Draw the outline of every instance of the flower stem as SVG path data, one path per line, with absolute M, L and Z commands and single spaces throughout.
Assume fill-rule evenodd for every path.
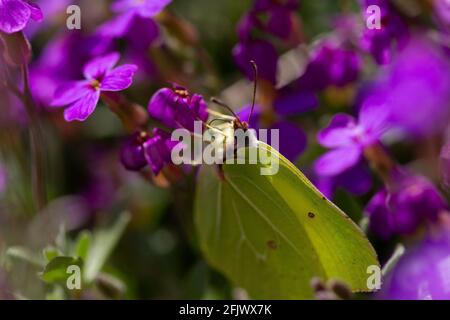
M 148 120 L 148 116 L 144 109 L 138 105 L 127 100 L 124 96 L 119 94 L 115 92 L 102 92 L 101 96 L 103 101 L 113 113 L 117 115 L 121 121 L 126 131 L 129 133 L 135 132 L 136 130 L 145 128 L 146 124 Z
M 40 210 L 44 208 L 47 202 L 45 171 L 45 160 L 44 143 L 36 105 L 31 93 L 29 85 L 29 76 L 27 64 L 23 64 L 21 68 L 23 81 L 23 89 L 22 100 L 30 122 L 29 128 L 31 155 L 32 187 L 36 205 L 38 210 Z
M 374 170 L 380 177 L 388 187 L 392 184 L 391 177 L 394 170 L 396 166 L 396 162 L 393 160 L 379 143 L 377 143 L 365 148 L 364 155 L 371 165 Z

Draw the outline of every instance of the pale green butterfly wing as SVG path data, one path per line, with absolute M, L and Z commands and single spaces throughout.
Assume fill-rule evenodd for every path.
M 375 252 L 367 239 L 358 227 L 339 209 L 322 195 L 292 163 L 265 144 L 259 143 L 259 147 L 279 158 L 279 172 L 272 176 L 264 176 L 260 174 L 261 164 L 223 165 L 224 180 L 219 179 L 216 166 L 203 166 L 200 170 L 196 196 L 195 221 L 201 248 L 210 264 L 228 277 L 235 285 L 246 289 L 253 299 L 301 299 L 314 297 L 309 281 L 314 277 L 319 277 L 325 280 L 332 278 L 343 280 L 355 291 L 369 291 L 367 287 L 367 268 L 372 265 L 379 265 Z

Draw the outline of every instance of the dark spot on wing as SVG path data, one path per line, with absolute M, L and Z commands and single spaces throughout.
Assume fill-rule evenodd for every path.
M 308 212 L 308 217 L 310 218 L 314 218 L 315 216 L 316 215 L 312 212 Z
M 278 245 L 277 247 L 277 244 L 275 240 L 271 240 L 267 241 L 267 244 L 268 248 L 273 250 L 277 249 Z

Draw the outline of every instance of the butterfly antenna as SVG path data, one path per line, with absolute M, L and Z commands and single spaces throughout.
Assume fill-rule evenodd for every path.
M 250 62 L 253 68 L 254 76 L 254 85 L 253 92 L 252 105 L 248 120 L 248 124 L 250 122 L 254 109 L 255 105 L 257 90 L 258 69 L 257 66 L 256 62 L 253 60 L 252 60 Z
M 225 108 L 230 111 L 237 120 L 241 123 L 240 119 L 233 110 L 233 109 L 220 100 L 212 96 L 211 101 L 212 102 L 216 104 Z

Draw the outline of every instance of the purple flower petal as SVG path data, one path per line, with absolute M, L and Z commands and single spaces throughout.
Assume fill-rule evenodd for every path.
M 381 7 L 381 16 L 382 24 L 381 29 L 374 29 L 364 28 L 360 41 L 360 45 L 362 49 L 370 53 L 378 64 L 386 64 L 390 62 L 392 57 L 395 53 L 394 48 L 398 49 L 403 47 L 406 40 L 409 36 L 408 26 L 401 16 L 400 17 L 389 1 L 366 1 L 363 3 L 364 19 L 366 22 L 369 14 L 366 9 L 370 5 L 376 5 Z
M 439 46 L 429 40 L 418 38 L 412 40 L 393 63 L 389 73 L 386 85 L 388 89 L 388 108 L 390 112 L 392 122 L 413 135 L 424 135 L 437 134 L 447 127 L 450 121 L 450 64 L 449 60 Z
M 167 5 L 171 3 L 172 0 L 146 0 L 142 6 L 143 7 L 139 9 L 139 13 L 141 16 L 150 18 L 155 16 L 161 12 Z
M 164 88 L 157 91 L 152 97 L 148 106 L 148 110 L 151 116 L 159 120 L 168 127 L 174 128 L 183 127 L 191 131 L 194 131 L 194 122 L 200 120 L 204 122 L 207 120 L 208 116 L 206 104 L 201 95 L 195 94 L 191 96 L 185 88 L 175 86 L 173 89 Z
M 318 140 L 321 145 L 329 148 L 333 148 L 352 145 L 354 143 L 353 136 L 353 132 L 356 125 L 356 121 L 352 116 L 345 114 L 336 114 L 331 120 L 328 126 L 320 131 L 318 134 Z
M 142 55 L 149 56 L 147 51 L 150 45 L 158 38 L 160 34 L 160 30 L 158 25 L 153 19 L 145 18 L 139 16 L 135 16 L 128 31 L 125 36 L 130 49 L 136 51 Z M 143 29 L 146 32 L 142 32 Z
M 176 98 L 176 94 L 172 90 L 167 88 L 164 88 L 157 91 L 152 97 L 148 105 L 148 111 L 150 115 L 156 119 L 161 121 L 165 125 L 169 127 L 174 128 L 178 127 L 177 123 L 175 122 L 175 118 L 173 110 L 173 102 Z
M 303 75 L 298 78 L 298 87 L 305 91 L 310 90 L 308 91 L 322 90 L 329 86 L 344 86 L 358 79 L 362 63 L 361 59 L 357 53 L 348 49 L 343 47 L 340 43 L 328 40 L 323 40 L 311 54 L 310 61 Z
M 342 188 L 355 195 L 360 196 L 368 192 L 372 186 L 372 178 L 370 169 L 365 161 L 361 160 L 359 163 L 352 167 L 335 176 L 324 176 L 316 174 L 313 178 L 314 183 L 321 192 L 330 199 L 334 198 L 334 194 L 338 188 Z
M 141 81 L 147 81 L 152 80 L 157 78 L 159 74 L 158 68 L 155 63 L 155 62 L 149 59 L 147 54 L 147 50 L 142 50 L 136 49 L 130 46 L 124 55 L 124 62 L 130 64 L 134 64 L 138 66 L 137 74 L 134 76 Z
M 307 144 L 307 139 L 305 133 L 296 125 L 288 121 L 281 121 L 272 125 L 271 129 L 279 129 L 279 146 L 278 151 L 289 160 L 293 162 L 305 151 Z M 271 146 L 272 142 L 270 136 L 270 130 L 268 136 L 268 142 Z
M 252 105 L 250 104 L 245 106 L 236 113 L 238 117 L 239 117 L 241 121 L 246 121 L 249 123 L 250 127 L 256 130 L 260 129 L 260 125 L 259 123 L 261 115 L 261 108 L 259 105 L 255 105 L 254 108 L 253 112 L 250 119 L 250 114 Z
M 364 104 L 360 111 L 359 116 L 359 124 L 364 128 L 365 134 L 369 139 L 374 141 L 379 139 L 382 135 L 389 128 L 389 124 L 388 120 L 389 116 L 389 111 L 386 105 L 378 105 Z
M 242 17 L 240 21 L 238 22 L 237 29 L 238 36 L 240 41 L 246 42 L 251 40 L 251 35 L 254 28 L 260 26 L 259 20 L 256 17 L 253 13 L 254 12 L 250 12 Z
M 274 103 L 275 109 L 278 115 L 283 116 L 291 116 L 313 110 L 318 107 L 319 103 L 317 96 L 311 92 L 306 92 L 296 89 L 284 88 L 279 91 L 279 93 Z
M 107 37 L 118 38 L 122 37 L 126 35 L 130 29 L 133 22 L 136 17 L 135 12 L 125 12 L 127 13 L 120 14 L 112 19 L 106 22 L 99 27 L 96 32 L 101 36 Z
M 436 0 L 434 3 L 434 9 L 437 15 L 442 21 L 442 22 L 448 26 L 450 26 L 450 2 L 447 0 Z
M 256 40 L 254 41 L 238 43 L 233 49 L 233 56 L 237 65 L 248 78 L 248 79 L 253 80 L 254 76 L 254 71 L 250 62 L 251 60 L 255 61 L 258 67 L 259 76 L 273 83 L 276 83 L 276 74 L 277 70 L 278 54 L 274 46 L 269 42 L 261 40 Z
M 42 21 L 44 17 L 43 14 L 43 13 L 39 6 L 34 3 L 33 3 L 30 1 L 25 1 L 25 4 L 29 7 L 31 15 L 31 19 L 32 19 L 37 22 L 38 22 Z
M 171 151 L 173 147 L 175 142 L 171 141 L 171 135 L 159 129 L 155 129 L 153 132 L 154 135 L 151 139 L 144 143 L 145 156 L 152 169 L 153 173 L 157 175 L 162 169 L 164 165 L 171 162 Z
M 270 12 L 269 20 L 267 26 L 267 31 L 282 39 L 286 39 L 290 37 L 292 27 L 291 10 L 286 8 L 280 7 L 278 8 L 273 8 Z
M 342 187 L 347 190 L 351 193 L 359 196 L 364 194 L 368 192 L 372 186 L 372 177 L 370 169 L 368 165 L 365 161 L 360 161 L 358 164 L 352 167 L 341 174 L 334 179 L 338 180 L 336 182 L 337 185 Z
M 24 29 L 31 16 L 31 11 L 29 6 L 24 2 L 20 0 L 2 0 L 0 3 L 0 31 L 7 33 L 12 33 L 20 31 Z
M 386 239 L 395 234 L 411 234 L 416 230 L 420 223 L 427 221 L 436 221 L 440 212 L 448 210 L 448 206 L 443 198 L 433 184 L 423 177 L 408 174 L 399 170 L 392 179 L 393 183 L 390 188 L 389 193 L 385 188 L 378 192 L 372 199 L 367 206 L 365 211 L 369 217 L 371 230 L 379 237 Z
M 208 121 L 209 114 L 207 111 L 207 105 L 202 96 L 197 94 L 194 94 L 191 98 L 190 105 L 195 117 L 204 122 Z
M 73 120 L 83 121 L 87 119 L 92 113 L 95 109 L 100 97 L 100 90 L 89 90 L 85 95 L 75 102 L 65 110 L 64 115 L 66 121 L 75 121 Z
M 87 94 L 91 91 L 88 81 L 73 81 L 75 82 L 70 82 L 63 85 L 57 88 L 54 94 L 53 99 L 50 104 L 52 106 L 63 106 L 71 103 L 79 99 Z
M 134 75 L 137 70 L 137 66 L 128 64 L 129 65 L 123 65 L 116 68 L 107 73 L 103 80 L 101 82 L 101 91 L 120 91 L 128 88 L 132 83 L 132 79 Z
M 99 80 L 101 78 L 116 65 L 120 58 L 119 53 L 113 52 L 102 57 L 92 60 L 84 67 L 83 72 L 85 78 L 90 80 L 95 79 Z
M 132 0 L 117 0 L 112 6 L 112 10 L 116 12 L 126 12 L 130 10 L 134 11 L 144 17 L 153 17 L 162 11 L 167 5 L 171 3 L 172 0 L 144 0 L 140 1 Z
M 336 188 L 334 177 L 328 176 L 322 176 L 312 175 L 310 179 L 319 191 L 329 199 L 333 199 Z
M 389 239 L 393 235 L 395 231 L 395 227 L 392 221 L 392 216 L 385 213 L 387 194 L 386 190 L 383 189 L 374 195 L 364 210 L 367 212 L 370 219 L 370 228 L 372 232 L 382 239 Z
M 362 151 L 359 147 L 349 146 L 351 147 L 346 147 L 335 149 L 326 153 L 319 158 L 315 163 L 314 167 L 317 174 L 325 176 L 333 176 L 341 173 L 358 163 L 361 158 Z
M 112 11 L 119 13 L 125 12 L 129 10 L 141 6 L 143 1 L 141 1 L 141 4 L 139 1 L 131 0 L 115 0 L 115 1 L 111 6 Z
M 201 95 L 194 94 L 189 100 L 189 102 L 182 100 L 184 99 L 178 100 L 173 106 L 174 108 L 173 112 L 175 116 L 175 121 L 178 125 L 187 129 L 192 132 L 194 131 L 194 122 L 200 120 L 204 122 L 207 120 L 208 116 L 206 104 Z
M 120 156 L 121 162 L 126 169 L 133 171 L 138 171 L 147 165 L 147 160 L 145 156 L 143 144 L 150 138 L 147 133 L 143 132 L 137 132 L 127 139 L 127 140 L 123 145 L 121 149 Z
M 402 300 L 450 300 L 450 287 L 448 284 L 448 276 L 450 273 L 450 246 L 449 235 L 445 233 L 437 237 L 427 236 L 418 246 L 407 249 L 406 253 L 402 256 L 392 271 L 384 280 L 382 290 L 378 297 L 379 299 Z

